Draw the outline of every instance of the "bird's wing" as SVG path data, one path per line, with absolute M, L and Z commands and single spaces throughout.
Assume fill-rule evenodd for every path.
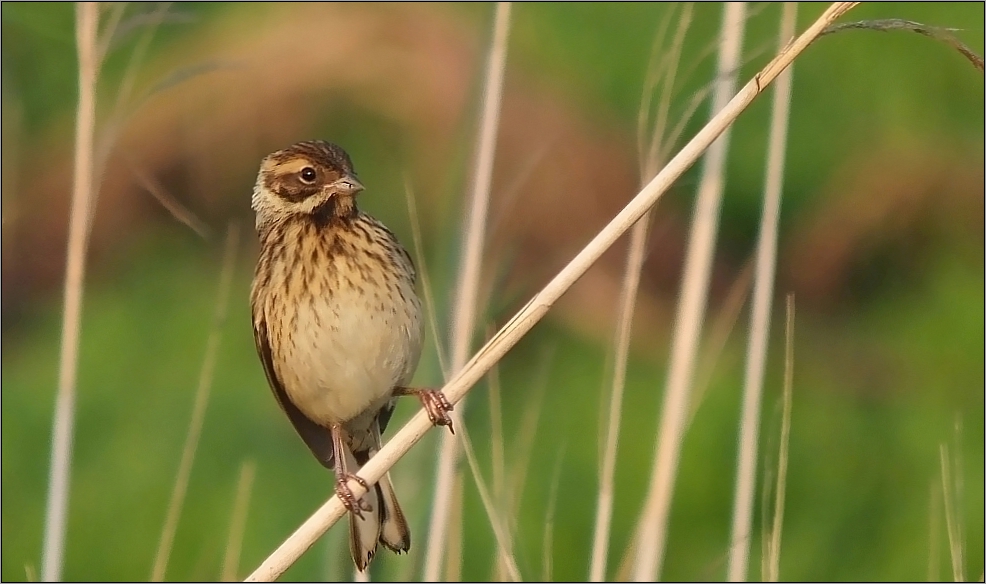
M 397 399 L 391 399 L 382 407 L 377 417 L 379 429 L 379 433 L 383 433 L 387 426 L 391 418 L 396 405 Z
M 286 393 L 274 367 L 272 352 L 268 336 L 268 330 L 265 318 L 261 316 L 254 320 L 254 334 L 257 350 L 272 391 L 280 406 L 285 412 L 298 433 L 314 455 L 323 466 L 332 469 L 334 461 L 334 451 L 330 432 L 310 419 L 295 406 Z

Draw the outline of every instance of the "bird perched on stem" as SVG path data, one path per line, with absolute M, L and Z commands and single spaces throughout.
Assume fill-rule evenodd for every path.
M 252 198 L 261 249 L 252 285 L 251 302 L 256 346 L 270 386 L 281 408 L 318 461 L 335 472 L 335 491 L 350 513 L 350 549 L 358 570 L 365 570 L 380 543 L 398 554 L 410 548 L 410 531 L 387 474 L 371 487 L 355 474 L 380 447 L 382 434 L 393 412 L 397 395 L 415 395 L 422 401 L 433 423 L 451 427 L 451 405 L 440 391 L 408 387 L 418 362 L 422 344 L 421 302 L 414 290 L 416 275 L 411 258 L 388 228 L 356 207 L 356 195 L 363 190 L 347 153 L 341 147 L 321 140 L 295 144 L 263 158 Z M 347 482 L 352 479 L 367 488 L 367 493 L 357 500 Z

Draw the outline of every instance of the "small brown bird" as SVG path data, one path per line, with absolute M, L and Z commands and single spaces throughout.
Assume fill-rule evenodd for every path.
M 387 474 L 357 501 L 347 483 L 350 478 L 367 486 L 355 473 L 381 448 L 381 436 L 393 412 L 397 395 L 415 395 L 421 400 L 434 424 L 451 426 L 451 405 L 440 391 L 407 387 L 417 366 L 422 346 L 421 303 L 414 290 L 416 275 L 411 258 L 389 229 L 356 207 L 356 195 L 363 190 L 346 151 L 325 141 L 307 141 L 273 153 L 262 160 L 252 199 L 261 249 L 252 286 L 251 301 L 256 346 L 268 380 L 277 401 L 315 457 L 336 474 L 335 491 L 350 512 L 350 549 L 358 570 L 365 570 L 380 543 L 398 554 L 410 548 L 410 531 Z

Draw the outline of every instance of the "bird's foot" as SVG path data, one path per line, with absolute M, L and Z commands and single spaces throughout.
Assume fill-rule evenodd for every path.
M 448 413 L 454 409 L 452 404 L 446 397 L 442 391 L 430 389 L 399 387 L 395 389 L 395 395 L 412 395 L 418 397 L 426 411 L 431 422 L 437 426 L 447 426 L 454 435 L 454 429 L 452 419 Z
M 365 501 L 361 498 L 357 499 L 350 488 L 348 482 L 350 479 L 354 480 L 369 491 L 369 485 L 364 479 L 353 473 L 344 473 L 336 477 L 335 492 L 347 510 L 362 520 L 364 511 L 368 512 L 372 511 L 372 507 Z

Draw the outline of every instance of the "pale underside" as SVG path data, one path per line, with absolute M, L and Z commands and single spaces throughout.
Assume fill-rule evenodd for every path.
M 393 387 L 409 383 L 420 352 L 421 328 L 417 310 L 396 293 L 382 304 L 386 307 L 373 306 L 364 293 L 343 287 L 314 300 L 285 307 L 285 322 L 295 321 L 295 325 L 286 338 L 272 347 L 278 375 L 289 398 L 308 418 L 323 426 L 355 420 L 363 412 L 373 417 L 392 396 Z

